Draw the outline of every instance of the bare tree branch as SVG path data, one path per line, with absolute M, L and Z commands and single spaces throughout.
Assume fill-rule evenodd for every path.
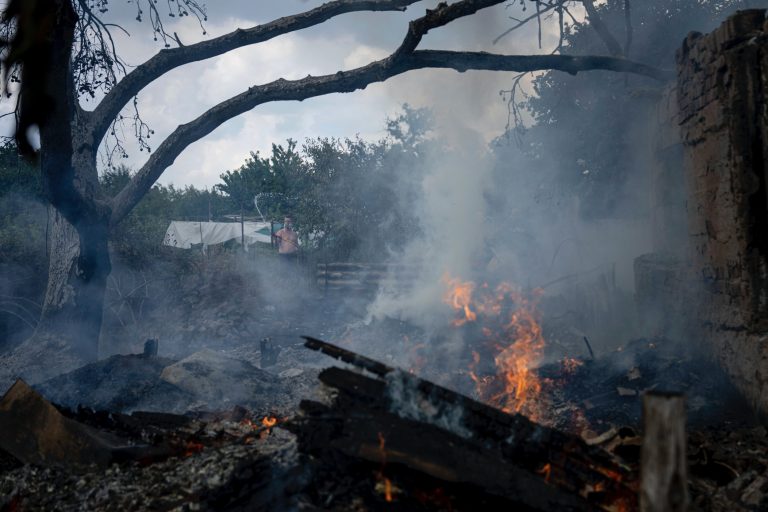
M 414 51 L 423 36 L 432 29 L 445 25 L 461 17 L 473 14 L 483 8 L 498 4 L 505 0 L 462 0 L 450 5 L 442 3 L 434 10 L 428 10 L 425 16 L 412 21 L 401 45 L 389 57 L 349 71 L 340 71 L 334 74 L 289 81 L 280 79 L 267 84 L 250 87 L 247 91 L 219 103 L 189 123 L 178 126 L 161 144 L 126 186 L 112 199 L 112 216 L 110 222 L 113 226 L 124 218 L 186 147 L 210 133 L 224 122 L 267 102 L 300 100 L 332 93 L 351 92 L 411 70 L 426 68 L 454 69 L 461 72 L 469 70 L 485 70 L 527 72 L 541 70 L 561 70 L 572 74 L 588 70 L 606 70 L 639 74 L 659 80 L 670 78 L 670 73 L 639 63 L 620 58 L 596 56 L 533 55 L 501 55 L 482 52 L 465 52 L 428 50 Z M 348 7 L 350 2 L 343 2 Z
M 112 224 L 117 224 L 139 201 L 166 169 L 187 146 L 209 134 L 224 122 L 261 104 L 276 101 L 302 100 L 331 93 L 351 92 L 410 70 L 425 68 L 442 68 L 460 71 L 475 70 L 512 71 L 521 72 L 556 69 L 572 74 L 588 70 L 605 70 L 634 73 L 661 80 L 669 78 L 670 74 L 643 64 L 620 58 L 594 56 L 584 57 L 553 55 L 508 56 L 478 52 L 465 52 L 422 50 L 407 54 L 394 54 L 387 58 L 353 70 L 322 76 L 289 81 L 282 79 L 263 85 L 251 87 L 246 91 L 215 106 L 194 120 L 178 127 L 163 141 L 145 164 L 119 194 L 114 198 Z
M 538 48 L 541 49 L 542 47 L 542 34 L 541 11 L 541 7 L 539 1 L 535 1 L 535 5 L 537 22 L 537 30 Z
M 406 36 L 400 46 L 393 55 L 395 57 L 409 53 L 416 49 L 422 38 L 431 30 L 445 25 L 459 18 L 471 15 L 482 9 L 502 3 L 505 0 L 474 0 L 470 1 L 464 0 L 449 5 L 444 2 L 438 4 L 437 8 L 433 10 L 427 9 L 426 15 L 410 22 Z
M 521 20 L 517 20 L 516 19 L 517 23 L 503 32 L 493 40 L 493 44 L 497 44 L 500 40 L 512 32 L 516 30 L 530 21 L 534 19 L 539 17 L 540 15 L 557 7 L 559 4 L 551 4 L 538 11 L 534 13 L 528 17 Z
M 419 0 L 335 0 L 300 14 L 284 17 L 262 25 L 246 29 L 239 29 L 214 39 L 176 48 L 162 50 L 129 73 L 113 87 L 91 114 L 87 129 L 90 140 L 86 140 L 87 144 L 95 146 L 99 144 L 112 122 L 124 107 L 146 86 L 169 71 L 186 64 L 211 58 L 238 48 L 263 42 L 278 36 L 320 24 L 338 15 L 360 11 L 401 11 Z
M 596 10 L 593 0 L 583 0 L 583 4 L 587 13 L 591 26 L 598 34 L 612 56 L 619 57 L 623 55 L 622 47 L 611 33 Z
M 564 39 L 565 32 L 564 17 L 563 9 L 562 0 L 559 0 L 557 10 L 558 17 L 559 37 L 557 46 L 553 53 L 559 53 L 562 51 Z
M 631 15 L 631 9 L 630 0 L 624 0 L 625 25 L 626 35 L 624 50 L 624 56 L 628 58 L 630 53 L 631 44 L 633 39 L 633 29 Z

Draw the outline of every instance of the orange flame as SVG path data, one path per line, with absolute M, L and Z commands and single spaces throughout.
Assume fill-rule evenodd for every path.
M 384 471 L 386 464 L 387 456 L 385 447 L 386 445 L 386 441 L 384 435 L 380 432 L 377 433 L 378 438 L 380 455 L 382 463 L 380 471 L 377 474 L 377 479 L 379 480 L 379 484 L 377 484 L 377 490 L 381 487 L 383 487 L 384 500 L 389 503 L 393 501 L 393 486 L 391 480 L 385 476 Z
M 482 324 L 481 331 L 484 335 L 496 369 L 495 375 L 480 375 L 481 354 L 473 351 L 473 360 L 469 369 L 480 399 L 507 412 L 522 413 L 536 421 L 545 421 L 547 406 L 541 399 L 542 383 L 534 370 L 541 361 L 545 342 L 535 309 L 541 291 L 535 291 L 530 297 L 506 282 L 492 288 L 485 283 L 478 288 L 474 283 L 444 275 L 441 281 L 449 287 L 442 299 L 456 311 L 456 317 L 451 325 L 461 326 L 469 322 L 478 321 L 478 313 Z M 476 290 L 478 297 L 474 297 Z
M 192 456 L 193 454 L 201 452 L 204 448 L 203 444 L 192 441 L 190 441 L 186 444 L 184 456 L 187 457 Z
M 443 295 L 443 300 L 455 309 L 463 312 L 464 317 L 458 317 L 451 323 L 455 326 L 460 326 L 468 322 L 472 322 L 477 319 L 477 315 L 470 307 L 475 286 L 473 282 L 462 282 L 460 279 L 452 278 L 445 273 L 441 281 L 448 287 L 448 291 Z
M 551 475 L 552 468 L 550 463 L 547 463 L 539 470 L 536 472 L 544 476 L 545 482 L 549 483 Z
M 392 492 L 392 485 L 391 480 L 385 477 L 384 478 L 384 489 L 385 501 L 387 502 L 391 502 L 393 501 Z
M 578 368 L 584 365 L 583 361 L 574 358 L 566 357 L 561 360 L 563 368 L 563 372 L 567 375 L 571 375 L 575 373 Z
M 274 427 L 277 423 L 278 421 L 276 417 L 269 416 L 265 416 L 261 421 L 261 423 L 264 427 L 269 428 Z

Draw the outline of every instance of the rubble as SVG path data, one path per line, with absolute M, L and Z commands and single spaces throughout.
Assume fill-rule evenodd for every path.
M 173 412 L 182 412 L 184 405 L 194 403 L 196 398 L 173 384 L 163 381 L 160 376 L 164 368 L 177 361 L 163 357 L 145 357 L 141 355 L 116 355 L 109 358 L 89 364 L 36 385 L 35 388 L 48 399 L 55 403 L 72 408 L 82 405 L 96 409 L 120 412 L 129 412 L 136 409 Z
M 289 345 L 281 352 L 271 380 L 281 384 L 280 392 L 253 402 L 250 408 L 236 407 L 217 412 L 184 409 L 187 413 L 98 411 L 88 408 L 50 408 L 78 427 L 146 449 L 144 459 L 126 458 L 100 466 L 79 466 L 72 470 L 47 462 L 25 463 L 0 446 L 0 510 L 134 510 L 157 509 L 210 510 L 279 510 L 312 509 L 356 510 L 384 508 L 457 511 L 522 506 L 543 509 L 582 508 L 599 502 L 612 504 L 603 484 L 634 487 L 639 469 L 641 439 L 637 430 L 607 419 L 632 417 L 628 414 L 611 415 L 610 406 L 635 397 L 619 397 L 614 389 L 620 383 L 641 391 L 656 379 L 638 343 L 616 354 L 626 359 L 624 366 L 598 360 L 578 367 L 584 374 L 572 376 L 576 393 L 603 379 L 613 395 L 583 414 L 604 418 L 591 424 L 591 429 L 565 434 L 501 412 L 382 363 L 360 357 L 347 359 L 365 368 L 362 374 L 337 367 L 319 371 L 318 354 Z M 691 510 L 740 511 L 765 509 L 768 438 L 765 428 L 728 423 L 720 428 L 694 429 L 687 434 Z M 112 388 L 124 393 L 132 379 L 158 378 L 169 361 L 159 357 L 121 356 L 106 360 L 126 383 Z M 98 374 L 98 366 L 90 365 L 59 380 L 63 397 Z M 608 467 L 587 486 L 581 478 L 595 478 L 588 467 Z M 592 461 L 585 471 L 579 457 Z M 617 483 L 614 477 L 613 471 L 626 475 Z M 251 360 L 258 363 L 258 352 L 250 352 Z M 652 359 L 668 352 L 652 352 Z M 101 403 L 118 403 L 105 397 Z
M 161 380 L 173 385 L 205 402 L 223 407 L 233 404 L 246 404 L 252 402 L 256 397 L 278 393 L 278 379 L 266 372 L 255 367 L 247 362 L 228 357 L 222 354 L 206 349 L 195 353 L 163 369 L 160 375 Z

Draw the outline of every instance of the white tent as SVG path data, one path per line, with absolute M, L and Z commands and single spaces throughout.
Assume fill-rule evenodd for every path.
M 193 245 L 201 244 L 205 246 L 218 244 L 233 240 L 240 244 L 242 238 L 241 223 L 172 221 L 167 230 L 164 238 L 163 245 L 186 249 L 190 249 Z M 242 227 L 246 246 L 258 242 L 271 243 L 271 227 L 269 222 L 244 222 Z

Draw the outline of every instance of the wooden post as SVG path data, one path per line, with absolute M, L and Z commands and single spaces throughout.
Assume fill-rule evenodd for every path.
M 241 229 L 241 243 L 243 252 L 246 252 L 247 250 L 245 243 L 244 230 L 244 206 L 241 202 L 241 213 L 240 217 Z
M 687 510 L 689 502 L 687 482 L 686 437 L 685 426 L 686 416 L 684 395 L 677 393 L 647 392 L 643 397 L 643 418 L 644 428 L 641 458 L 641 474 L 640 507 L 641 512 L 683 512 Z

